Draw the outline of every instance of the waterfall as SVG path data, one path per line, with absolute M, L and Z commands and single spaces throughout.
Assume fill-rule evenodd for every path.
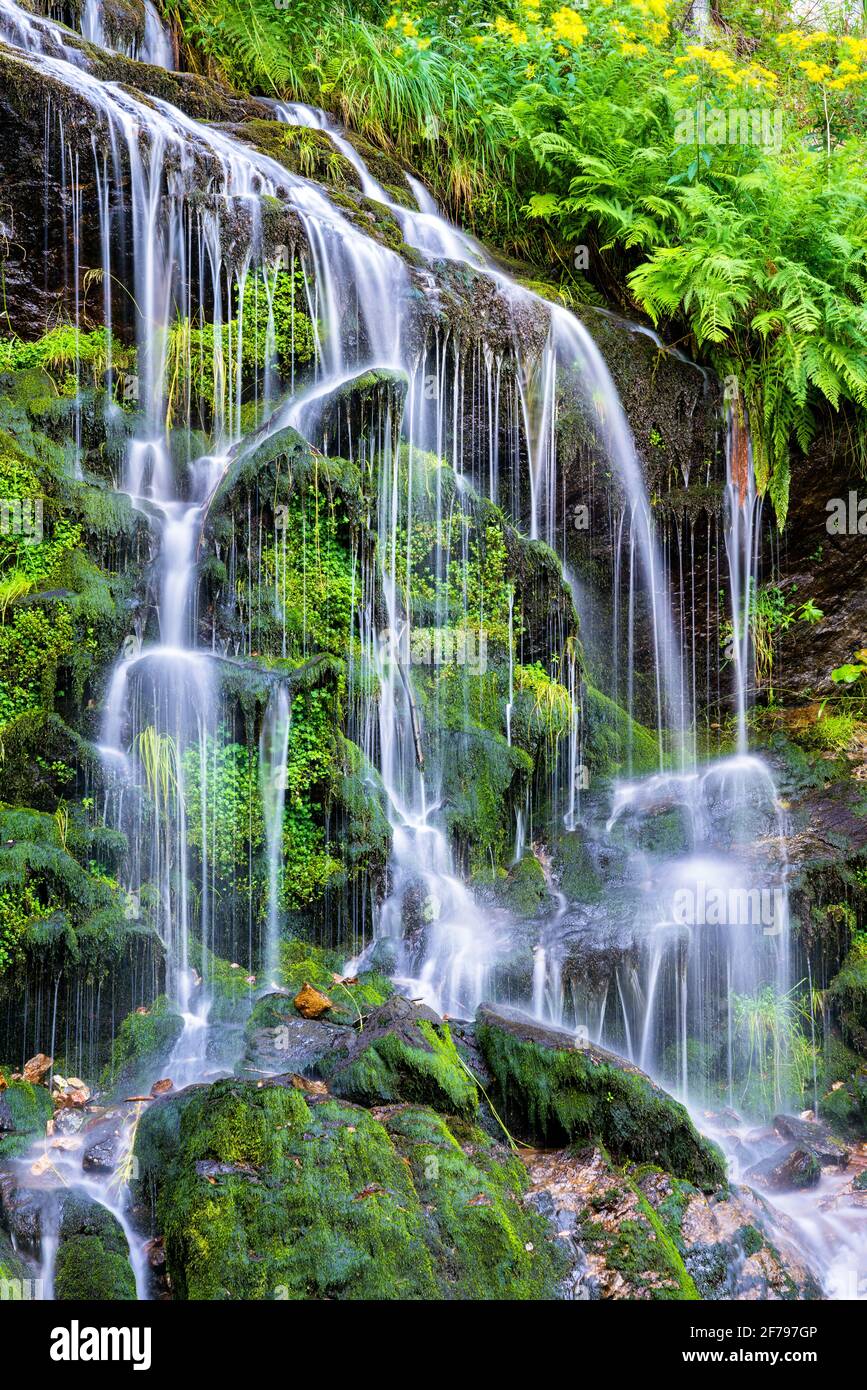
M 712 1037 L 725 1033 L 728 1095 L 735 1104 L 735 1009 L 770 986 L 783 998 L 791 990 L 784 815 L 769 768 L 749 751 L 750 621 L 762 527 L 747 435 L 729 412 L 724 537 L 730 583 L 736 752 L 702 764 L 696 741 L 695 631 L 684 620 L 686 580 L 679 574 L 680 615 L 668 598 L 683 539 L 670 546 L 654 516 L 638 452 L 609 370 L 591 334 L 573 314 L 512 281 L 474 239 L 449 223 L 417 179 L 407 178 L 415 209 L 394 201 L 331 117 L 301 104 L 270 103 L 276 120 L 325 132 L 358 177 L 361 195 L 385 208 L 418 258 L 411 268 L 319 189 L 272 158 L 156 97 L 99 78 L 93 58 L 63 27 L 0 0 L 0 33 L 14 54 L 90 108 L 106 328 L 133 327 L 139 416 L 124 459 L 123 489 L 151 526 L 155 555 L 145 613 L 127 637 L 107 688 L 101 737 L 110 821 L 130 838 L 129 893 L 155 885 L 154 923 L 165 955 L 166 990 L 185 1022 L 167 1069 L 178 1086 L 214 1073 L 209 1051 L 210 980 L 217 921 L 211 857 L 215 853 L 219 756 L 231 737 L 220 685 L 221 659 L 197 606 L 199 546 L 208 509 L 228 474 L 290 426 L 313 444 L 317 458 L 340 457 L 366 478 L 374 506 L 372 556 L 354 557 L 348 699 L 359 749 L 381 779 L 391 837 L 388 889 L 358 963 L 384 938 L 393 948 L 398 987 L 447 1015 L 467 1018 L 500 987 L 498 971 L 514 948 L 514 921 L 473 894 L 450 838 L 442 750 L 433 746 L 440 691 L 427 718 L 415 667 L 440 661 L 413 606 L 413 543 L 426 536 L 435 641 L 452 643 L 457 705 L 467 702 L 465 674 L 483 672 L 484 602 L 448 586 L 456 571 L 466 573 L 469 543 L 461 507 L 497 506 L 536 556 L 565 554 L 560 425 L 572 409 L 593 452 L 610 470 L 615 557 L 610 693 L 627 707 L 627 776 L 598 792 L 581 781 L 586 711 L 580 654 L 570 636 L 555 674 L 569 716 L 548 775 L 557 828 L 623 871 L 603 901 L 572 906 L 551 875 L 523 1002 L 538 1015 L 614 1046 L 687 1099 L 704 1099 Z M 261 935 L 251 930 L 247 968 L 275 980 L 284 918 L 284 833 L 293 720 L 287 671 L 268 670 L 269 695 L 254 738 L 267 874 Z M 273 365 L 275 277 L 296 265 L 295 224 L 304 246 L 297 252 L 315 345 L 308 379 L 280 384 Z M 207 324 L 213 338 L 213 417 L 206 447 L 185 409 L 177 431 L 170 407 L 193 354 L 191 335 Z M 454 267 L 499 309 L 490 343 L 464 336 L 431 310 Z M 365 374 L 387 371 L 406 393 L 375 404 L 360 436 L 324 425 L 336 396 Z M 514 755 L 522 615 L 512 585 L 507 595 L 505 749 Z M 268 302 L 264 363 L 256 362 L 253 408 L 243 399 L 244 307 L 258 293 Z M 647 676 L 658 766 L 641 777 L 635 772 L 636 674 Z M 537 789 L 527 782 L 514 812 L 514 870 L 538 844 Z M 130 55 L 169 69 L 172 46 L 148 2 L 143 41 Z M 576 972 L 572 948 L 604 955 L 603 918 L 619 911 L 613 966 Z M 93 44 L 106 45 L 102 5 L 87 0 L 81 31 Z M 81 155 L 64 143 L 66 185 L 81 199 Z M 642 600 L 647 606 L 649 672 L 637 672 Z M 579 613 L 586 602 L 579 579 L 565 566 L 562 580 Z M 787 1102 L 782 1065 L 772 1079 L 774 1104 Z M 273 239 L 269 218 L 277 208 L 290 247 Z M 549 616 L 549 631 L 566 632 L 559 612 Z M 131 268 L 130 296 L 117 292 Z
M 267 981 L 273 980 L 279 967 L 281 869 L 283 861 L 283 820 L 287 779 L 287 759 L 291 709 L 288 693 L 284 684 L 280 682 L 270 694 L 263 718 L 259 744 L 259 765 L 260 787 L 264 817 L 268 875 L 267 924 L 264 958 Z

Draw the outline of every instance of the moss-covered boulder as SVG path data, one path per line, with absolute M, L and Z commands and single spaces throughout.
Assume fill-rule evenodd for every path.
M 59 1301 L 95 1300 L 102 1301 L 132 1301 L 136 1299 L 136 1281 L 129 1257 L 129 1248 L 121 1225 L 109 1211 L 84 1195 L 73 1194 L 63 1199 L 54 1280 L 54 1296 Z
M 183 1019 L 165 996 L 161 996 L 148 1008 L 141 1008 L 128 1015 L 123 1021 L 112 1049 L 111 1059 L 101 1079 L 104 1087 L 116 1093 L 137 1091 L 145 1086 L 149 1087 L 169 1057 L 174 1046 L 183 1031 Z
M 358 1030 L 353 1030 L 343 1045 L 335 1048 L 324 1061 L 322 1071 L 333 1093 L 367 1106 L 407 1101 L 425 1104 L 445 1113 L 472 1116 L 478 1108 L 478 1095 L 475 1083 L 457 1052 L 448 1026 L 431 1010 L 395 994 L 383 1007 L 372 1012 Z
M 12 1158 L 22 1153 L 38 1134 L 45 1134 L 46 1126 L 53 1113 L 53 1106 L 50 1094 L 46 1087 L 22 1081 L 12 1081 L 0 1094 L 0 1160 Z
M 465 1299 L 542 1299 L 554 1296 L 566 1262 L 535 1210 L 520 1199 L 527 1186 L 526 1172 L 518 1158 L 475 1126 L 445 1119 L 427 1109 L 404 1106 L 381 1118 L 397 1149 L 410 1165 L 413 1183 L 425 1215 L 426 1239 L 435 1259 L 439 1283 L 447 1297 Z
M 294 938 L 281 944 L 277 981 L 288 993 L 287 1005 L 299 1017 L 292 1001 L 307 983 L 332 1000 L 331 1006 L 321 1017 L 333 1023 L 356 1023 L 372 1010 L 384 1004 L 394 992 L 394 987 L 386 977 L 375 971 L 363 972 L 351 978 L 343 974 L 344 955 Z
M 867 1135 L 867 1067 L 851 1075 L 848 1080 L 835 1082 L 819 1100 L 819 1115 L 837 1133 L 849 1139 L 864 1139 Z
M 433 1112 L 402 1108 L 378 1117 L 338 1099 L 306 1096 L 291 1085 L 225 1079 L 155 1103 L 142 1120 L 137 1137 L 139 1199 L 153 1198 L 157 1229 L 164 1239 L 168 1274 L 176 1297 L 190 1299 L 437 1299 L 445 1297 L 539 1297 L 554 1294 L 560 1262 L 544 1223 L 519 1203 L 524 1181 L 512 1159 L 471 1126 L 455 1133 Z
M 477 1038 L 494 1079 L 494 1100 L 507 1125 L 521 1137 L 552 1147 L 578 1140 L 594 1140 L 604 1145 L 615 1161 L 650 1162 L 709 1191 L 725 1183 L 725 1162 L 717 1147 L 699 1135 L 685 1109 L 631 1063 L 599 1047 L 580 1043 L 564 1030 L 542 1027 L 515 1009 L 483 1006 L 478 1015 Z

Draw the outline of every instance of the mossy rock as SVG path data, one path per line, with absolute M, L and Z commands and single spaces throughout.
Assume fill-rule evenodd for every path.
M 146 1012 L 132 1012 L 123 1021 L 112 1048 L 111 1059 L 101 1079 L 102 1087 L 117 1093 L 135 1091 L 146 1085 L 150 1085 L 169 1057 L 174 1046 L 183 1031 L 183 1018 L 173 1008 L 166 996 L 160 996 Z
M 867 1069 L 828 1091 L 819 1101 L 819 1115 L 838 1134 L 851 1139 L 864 1139 L 867 1135 Z
M 369 1015 L 361 1029 L 352 1033 L 343 1047 L 335 1048 L 322 1063 L 322 1070 L 333 1093 L 365 1105 L 378 1105 L 406 1101 L 429 1105 L 448 1114 L 472 1116 L 478 1109 L 478 1093 L 474 1082 L 460 1059 L 448 1027 L 430 1010 L 395 995 L 386 1004 Z
M 579 1046 L 567 1031 L 542 1027 L 515 1009 L 483 1006 L 478 1015 L 477 1039 L 495 1080 L 493 1099 L 508 1126 L 521 1137 L 550 1147 L 591 1139 L 604 1145 L 616 1162 L 652 1162 L 706 1191 L 726 1183 L 726 1163 L 717 1147 L 699 1135 L 685 1109 L 631 1063 L 594 1045 Z
M 129 1257 L 129 1248 L 123 1229 L 115 1216 L 84 1192 L 72 1190 L 63 1192 L 59 1200 L 58 1243 L 54 1280 L 54 1297 L 60 1301 L 97 1300 L 102 1301 L 133 1301 L 137 1298 L 135 1278 Z
M 59 1301 L 135 1301 L 137 1296 L 134 1272 L 129 1260 L 127 1243 L 119 1223 L 104 1208 L 99 1208 L 104 1220 L 88 1222 L 89 1232 L 69 1234 L 65 1239 L 62 1232 L 56 1259 L 54 1282 L 54 1296 Z
M 505 879 L 495 885 L 496 896 L 500 903 L 516 916 L 522 918 L 532 918 L 540 916 L 550 904 L 550 894 L 542 865 L 532 852 L 527 852 L 509 871 Z
M 354 983 L 338 984 L 334 977 L 342 977 L 345 956 L 298 939 L 280 943 L 280 968 L 276 973 L 278 983 L 286 989 L 292 1011 L 298 1014 L 291 1002 L 306 983 L 332 999 L 332 1006 L 323 1016 L 327 1021 L 337 1023 L 355 1023 L 366 1013 L 384 1004 L 393 995 L 394 987 L 386 977 L 374 971 L 361 973 Z
M 12 1081 L 0 1094 L 0 1161 L 15 1157 L 27 1148 L 36 1136 L 45 1133 L 46 1127 L 53 1114 L 53 1105 L 50 1093 L 46 1087 L 22 1081 Z
M 429 1110 L 406 1106 L 382 1119 L 399 1152 L 410 1164 L 414 1186 L 425 1212 L 427 1239 L 436 1260 L 439 1278 L 450 1298 L 538 1300 L 553 1297 L 565 1264 L 562 1253 L 553 1243 L 546 1222 L 522 1200 L 528 1180 L 522 1163 L 506 1148 L 473 1125 L 447 1120 Z
M 138 1199 L 154 1196 L 157 1227 L 164 1237 L 168 1272 L 176 1297 L 183 1299 L 419 1299 L 543 1296 L 556 1288 L 556 1259 L 543 1224 L 520 1206 L 521 1178 L 508 1157 L 497 1156 L 486 1137 L 474 1130 L 460 1131 L 460 1141 L 433 1112 L 397 1112 L 388 1118 L 394 1133 L 367 1111 L 334 1098 L 310 1099 L 292 1086 L 225 1079 L 155 1103 L 144 1116 L 137 1135 Z

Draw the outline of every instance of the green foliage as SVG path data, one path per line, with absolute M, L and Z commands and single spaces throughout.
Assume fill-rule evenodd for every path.
M 814 1047 L 804 1032 L 804 1024 L 809 1022 L 809 1014 L 803 1001 L 792 991 L 782 995 L 770 984 L 753 996 L 734 995 L 732 1001 L 739 1053 L 736 1063 L 738 1082 L 742 1089 L 742 1100 L 749 1109 L 767 1115 L 784 1108 L 790 1095 L 800 1095 L 812 1074 L 815 1063 Z
M 64 394 L 73 395 L 89 380 L 92 385 L 97 385 L 105 373 L 111 359 L 116 367 L 129 366 L 131 352 L 115 339 L 111 339 L 104 327 L 82 332 L 72 324 L 62 324 L 51 329 L 38 339 L 28 342 L 17 337 L 0 339 L 0 372 L 15 372 L 32 367 L 39 367 L 45 370 Z
M 312 360 L 315 350 L 314 326 L 307 312 L 301 269 L 252 272 L 237 295 L 242 311 L 217 328 L 212 322 L 196 323 L 179 315 L 169 329 L 166 351 L 166 418 L 169 429 L 177 422 L 188 423 L 193 411 L 205 425 L 231 415 L 235 398 L 262 391 L 266 367 L 293 382 L 296 370 Z
M 16 1157 L 28 1147 L 36 1136 L 45 1133 L 47 1124 L 53 1114 L 53 1106 L 50 1093 L 47 1087 L 35 1085 L 22 1081 L 11 1081 L 0 1093 L 0 1161 Z

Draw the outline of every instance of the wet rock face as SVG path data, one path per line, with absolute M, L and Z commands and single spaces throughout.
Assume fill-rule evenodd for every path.
M 0 162 L 3 193 L 0 202 L 0 235 L 4 259 L 5 310 L 16 332 L 24 338 L 37 337 L 59 318 L 72 321 L 74 313 L 74 290 L 65 286 L 67 267 L 73 264 L 72 228 L 73 214 L 72 200 L 64 183 L 58 140 L 46 141 L 45 100 L 49 86 L 39 90 L 30 71 L 0 56 L 0 120 L 4 133 Z M 96 218 L 98 199 L 92 177 L 93 159 L 81 161 L 80 175 L 83 186 L 80 258 L 83 270 L 101 263 Z M 57 135 L 56 122 L 52 122 L 53 135 Z
M 786 524 L 782 580 L 787 591 L 797 584 L 796 601 L 812 598 L 825 616 L 816 624 L 796 623 L 782 638 L 776 663 L 788 700 L 836 690 L 829 677 L 832 669 L 851 661 L 867 627 L 867 506 L 862 514 L 857 511 L 858 504 L 867 498 L 867 489 L 853 453 L 852 439 L 844 417 L 835 428 L 832 420 L 823 421 L 807 458 L 793 462 L 789 515 Z M 845 504 L 843 533 L 829 534 L 828 525 L 836 510 L 828 511 L 834 498 Z M 854 494 L 854 511 L 850 511 L 849 493 Z
M 789 1144 L 777 1150 L 767 1158 L 750 1168 L 745 1175 L 747 1181 L 770 1190 L 784 1191 L 800 1189 L 817 1185 L 821 1174 L 821 1166 L 816 1156 L 808 1149 L 797 1144 Z
M 726 1164 L 716 1146 L 699 1136 L 686 1111 L 632 1063 L 561 1029 L 543 1027 L 516 1009 L 484 1005 L 479 1011 L 476 1036 L 495 1080 L 495 1102 L 515 1134 L 546 1145 L 592 1140 L 604 1144 L 615 1160 L 657 1163 L 667 1170 L 709 1191 L 725 1184 Z
M 751 1192 L 729 1189 L 709 1196 L 653 1166 L 615 1169 L 603 1150 L 591 1147 L 577 1154 L 563 1151 L 524 1155 L 531 1187 L 525 1200 L 548 1218 L 569 1261 L 560 1296 L 570 1299 L 684 1300 L 813 1298 L 822 1296 L 816 1279 L 792 1247 L 783 1224 L 772 1225 L 769 1210 Z
M 801 1148 L 814 1155 L 821 1167 L 847 1167 L 849 1160 L 849 1152 L 844 1143 L 833 1135 L 829 1127 L 819 1123 L 788 1115 L 776 1115 L 773 1121 L 775 1131 L 783 1137 L 795 1143 Z
M 321 1020 L 308 1020 L 292 1016 L 287 1012 L 288 995 L 267 996 L 259 1003 L 259 1007 L 272 998 L 275 1007 L 279 1010 L 279 1021 L 268 1025 L 249 1028 L 246 1037 L 246 1051 L 240 1070 L 244 1073 L 254 1072 L 273 1074 L 289 1071 L 315 1075 L 323 1061 L 343 1037 L 346 1028 L 331 1025 Z

